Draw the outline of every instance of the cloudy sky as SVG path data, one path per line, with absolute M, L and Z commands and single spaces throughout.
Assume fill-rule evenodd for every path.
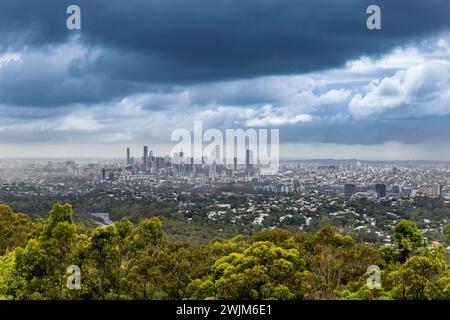
M 106 157 L 123 155 L 125 146 L 131 146 L 137 155 L 141 153 L 141 145 L 146 144 L 157 153 L 167 153 L 173 145 L 170 141 L 171 132 L 177 128 L 192 128 L 194 120 L 203 120 L 205 128 L 280 128 L 281 157 L 289 158 L 431 159 L 450 160 L 450 0 L 370 0 L 113 0 L 26 0 L 1 0 L 0 5 L 0 157 Z M 377 3 L 382 9 L 382 31 L 371 31 L 366 28 L 366 7 Z M 81 6 L 82 31 L 69 31 L 66 27 L 66 9 L 71 3 Z

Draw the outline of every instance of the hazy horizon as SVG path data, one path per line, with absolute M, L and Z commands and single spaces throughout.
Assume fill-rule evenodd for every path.
M 440 145 L 404 145 L 396 143 L 389 143 L 380 145 L 351 145 L 329 144 L 280 144 L 280 160 L 309 160 L 324 159 L 347 160 L 352 159 L 374 161 L 450 161 L 450 146 Z M 149 146 L 149 150 L 154 152 L 155 155 L 161 156 L 172 155 L 171 150 L 175 144 L 155 145 L 149 143 L 143 144 L 120 144 L 122 145 L 109 144 L 97 145 L 99 144 L 55 145 L 42 144 L 20 145 L 4 145 L 0 144 L 0 159 L 34 159 L 32 158 L 49 159 L 73 159 L 77 158 L 82 159 L 92 158 L 103 159 L 111 159 L 126 158 L 126 148 L 130 146 L 131 156 L 138 158 L 142 157 L 142 150 L 144 145 Z

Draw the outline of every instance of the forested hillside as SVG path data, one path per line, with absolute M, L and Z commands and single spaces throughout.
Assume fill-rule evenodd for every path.
M 213 239 L 206 245 L 170 240 L 164 231 L 159 218 L 146 219 L 135 225 L 126 218 L 108 226 L 91 229 L 74 224 L 71 204 L 55 203 L 47 220 L 31 220 L 26 215 L 15 213 L 7 206 L 0 205 L 0 299 L 7 299 L 450 299 L 450 268 L 444 247 L 447 243 L 426 243 L 422 234 L 413 221 L 400 220 L 391 231 L 396 245 L 379 247 L 355 242 L 350 236 L 338 233 L 328 224 L 316 233 L 295 232 L 278 229 L 266 229 L 248 238 L 240 236 L 230 239 Z M 367 284 L 368 268 L 371 264 L 381 268 L 381 288 L 370 289 Z M 80 289 L 69 289 L 67 267 L 76 265 L 81 269 Z

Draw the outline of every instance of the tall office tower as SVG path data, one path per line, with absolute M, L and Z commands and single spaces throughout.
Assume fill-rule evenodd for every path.
M 165 159 L 161 157 L 155 157 L 155 170 L 158 171 L 160 169 L 164 169 L 165 167 Z
M 127 165 L 131 165 L 130 150 L 130 148 L 127 148 Z
M 191 158 L 190 159 L 190 173 L 195 174 L 195 170 L 194 159 L 193 157 Z
M 144 146 L 143 151 L 143 171 L 146 173 L 148 169 L 148 146 Z
M 150 151 L 149 154 L 148 163 L 149 161 L 148 166 L 148 170 L 151 172 L 155 171 L 154 170 L 154 162 L 153 151 Z
M 237 171 L 237 164 L 238 160 L 237 157 L 234 157 L 233 161 L 234 159 L 234 171 Z
M 251 170 L 253 169 L 252 160 L 252 151 L 249 149 L 247 149 L 246 152 L 246 168 L 247 170 Z
M 356 193 L 356 185 L 354 184 L 345 184 L 344 187 L 344 195 L 346 198 L 350 198 L 352 195 Z
M 246 169 L 249 169 L 250 159 L 250 151 L 248 148 L 246 151 L 246 157 L 245 161 Z
M 379 198 L 380 197 L 385 197 L 386 195 L 386 185 L 382 183 L 377 183 L 379 184 L 375 184 L 375 191 Z
M 185 176 L 186 172 L 185 164 L 184 161 L 182 161 L 179 166 L 179 175 L 181 176 Z

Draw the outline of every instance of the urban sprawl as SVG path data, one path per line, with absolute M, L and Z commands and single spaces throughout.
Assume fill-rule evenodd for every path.
M 220 164 L 205 160 L 198 164 L 181 152 L 172 156 L 157 156 L 144 145 L 142 156 L 133 157 L 128 147 L 123 159 L 100 160 L 96 159 L 89 160 L 7 159 L 0 160 L 0 202 L 11 205 L 14 209 L 38 217 L 45 214 L 55 201 L 72 202 L 76 218 L 95 225 L 107 225 L 126 216 L 134 221 L 151 216 L 158 216 L 172 223 L 173 229 L 171 233 L 176 237 L 183 237 L 174 229 L 180 224 L 190 224 L 199 230 L 207 229 L 210 233 L 220 236 L 231 236 L 239 234 L 249 234 L 262 228 L 278 227 L 314 231 L 328 223 L 360 240 L 372 243 L 392 244 L 391 229 L 398 220 L 406 218 L 414 220 L 425 234 L 428 241 L 441 240 L 448 222 L 450 209 L 450 162 L 414 161 L 309 160 L 281 161 L 278 172 L 270 175 L 261 174 L 263 166 L 252 161 L 252 153 L 247 150 L 245 160 L 241 163 L 235 158 L 232 164 Z

